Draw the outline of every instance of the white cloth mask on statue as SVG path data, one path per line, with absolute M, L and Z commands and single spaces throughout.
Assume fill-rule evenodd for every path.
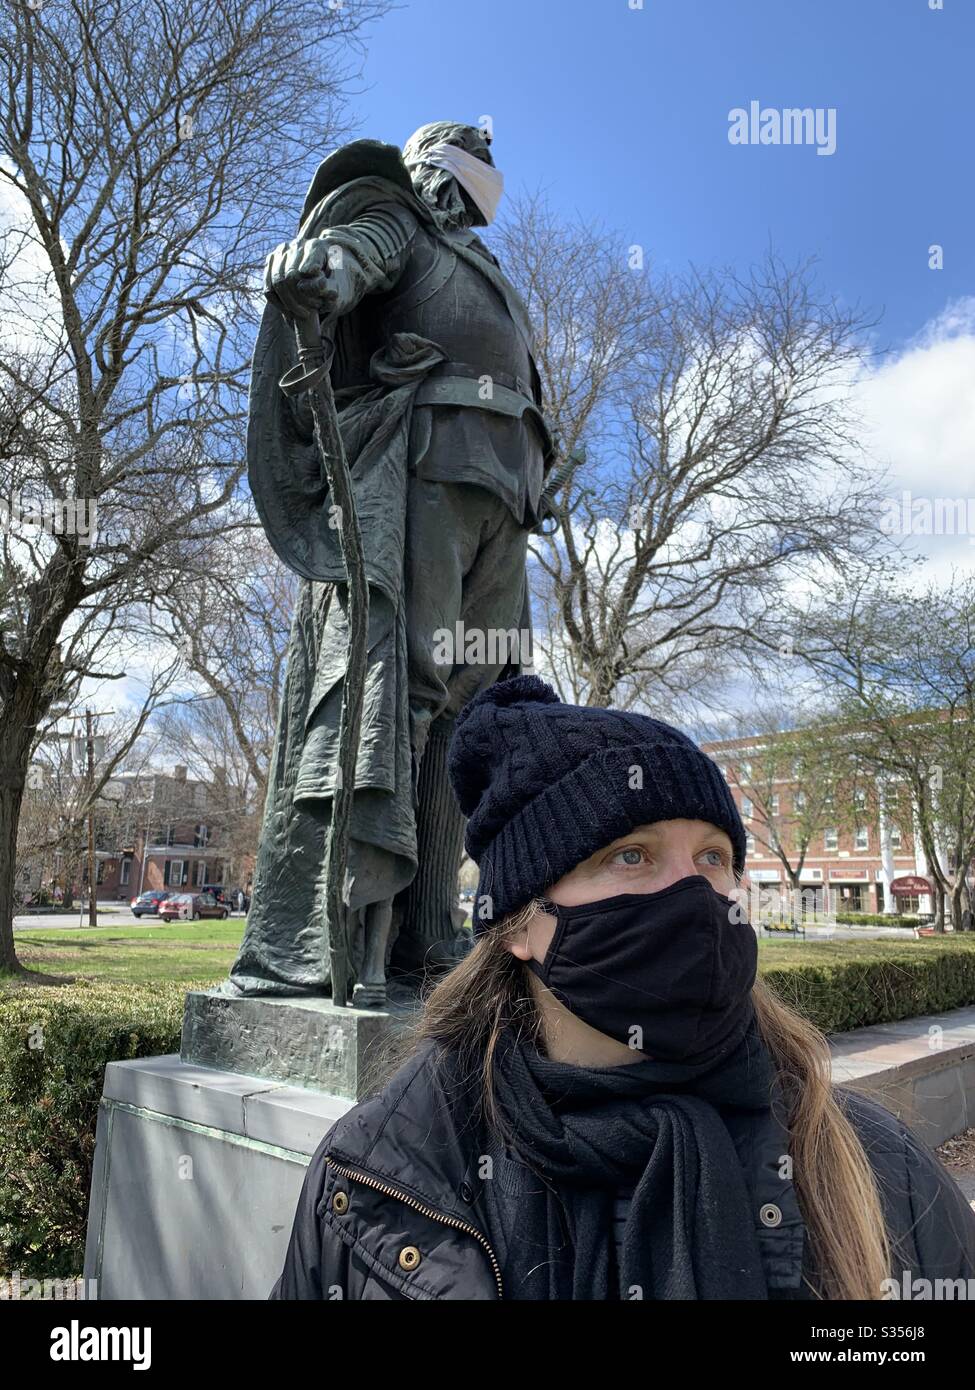
M 426 163 L 449 171 L 473 200 L 488 224 L 492 222 L 502 195 L 504 179 L 500 171 L 455 145 L 447 143 L 437 143 L 423 151 L 418 162 Z

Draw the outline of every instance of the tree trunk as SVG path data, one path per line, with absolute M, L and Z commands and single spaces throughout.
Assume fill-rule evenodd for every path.
M 13 935 L 13 919 L 15 910 L 16 856 L 18 829 L 26 769 L 19 776 L 7 760 L 0 764 L 0 971 L 22 973 L 22 968 L 17 958 Z
M 799 875 L 788 870 L 790 886 L 789 900 L 789 918 L 793 925 L 797 927 L 803 925 L 805 916 L 801 893 L 801 887 Z
M 956 880 L 952 892 L 952 924 L 956 932 L 965 930 L 964 915 L 964 878 L 960 876 Z
M 936 880 L 934 885 L 935 895 L 935 913 L 933 925 L 936 932 L 944 932 L 945 928 L 945 892 L 943 887 L 940 882 Z

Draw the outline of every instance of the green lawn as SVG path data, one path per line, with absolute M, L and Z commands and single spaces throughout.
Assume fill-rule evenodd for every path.
M 136 927 L 109 926 L 93 929 L 34 929 L 16 932 L 18 954 L 26 968 L 46 973 L 117 982 L 148 983 L 167 981 L 198 984 L 215 983 L 227 976 L 243 933 L 242 919 Z M 759 940 L 759 970 L 814 964 L 830 965 L 840 961 L 903 958 L 905 953 L 975 950 L 975 934 L 949 937 L 898 940 L 874 939 L 863 941 L 791 938 Z
M 810 939 L 788 937 L 780 940 L 763 938 L 759 941 L 759 970 L 813 964 L 830 965 L 843 961 L 860 960 L 879 960 L 885 957 L 900 959 L 918 952 L 926 953 L 955 952 L 962 950 L 975 950 L 975 932 L 917 939 L 910 938 L 903 941 L 877 938 L 861 941 L 841 939 Z
M 118 982 L 147 983 L 166 981 L 200 984 L 217 982 L 228 975 L 243 933 L 244 923 L 241 919 L 184 922 L 148 927 L 107 927 L 91 929 L 32 929 L 15 932 L 18 956 L 25 968 L 49 974 Z

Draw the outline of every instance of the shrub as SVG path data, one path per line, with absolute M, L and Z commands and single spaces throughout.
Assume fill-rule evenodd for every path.
M 0 995 L 0 1267 L 35 1277 L 69 1277 L 81 1274 L 97 1115 L 106 1064 L 114 1060 L 178 1052 L 185 984 L 139 986 L 82 982 L 60 988 L 28 987 Z
M 912 927 L 928 920 L 917 915 L 889 915 L 851 912 L 844 914 L 837 914 L 835 920 L 839 923 L 849 925 L 869 925 L 899 927 Z
M 932 939 L 904 944 L 884 941 L 889 950 L 872 954 L 861 944 L 856 944 L 856 955 L 849 958 L 810 960 L 807 955 L 795 964 L 769 965 L 762 969 L 762 978 L 778 996 L 828 1034 L 965 1007 L 975 1002 L 975 942 L 959 941 L 949 937 L 947 941 Z

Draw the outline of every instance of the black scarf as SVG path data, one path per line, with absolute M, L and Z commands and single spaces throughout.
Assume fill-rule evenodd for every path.
M 778 1123 L 770 1108 L 776 1071 L 753 1018 L 742 1040 L 725 1058 L 703 1070 L 692 1065 L 648 1061 L 594 1069 L 555 1062 L 508 1031 L 496 1054 L 497 1097 L 523 1160 L 551 1186 L 546 1199 L 534 1209 L 539 1229 L 524 1231 L 526 1249 L 549 1249 L 549 1300 L 668 1299 L 712 1300 L 769 1298 L 748 1186 L 733 1139 L 720 1113 L 725 1106 L 752 1113 L 756 1124 Z M 613 1248 L 613 1199 L 620 1186 L 635 1186 L 623 1237 L 620 1269 Z M 563 1244 L 560 1196 L 569 1217 L 571 1248 L 568 1259 L 555 1255 Z M 788 1151 L 784 1129 L 780 1153 Z

